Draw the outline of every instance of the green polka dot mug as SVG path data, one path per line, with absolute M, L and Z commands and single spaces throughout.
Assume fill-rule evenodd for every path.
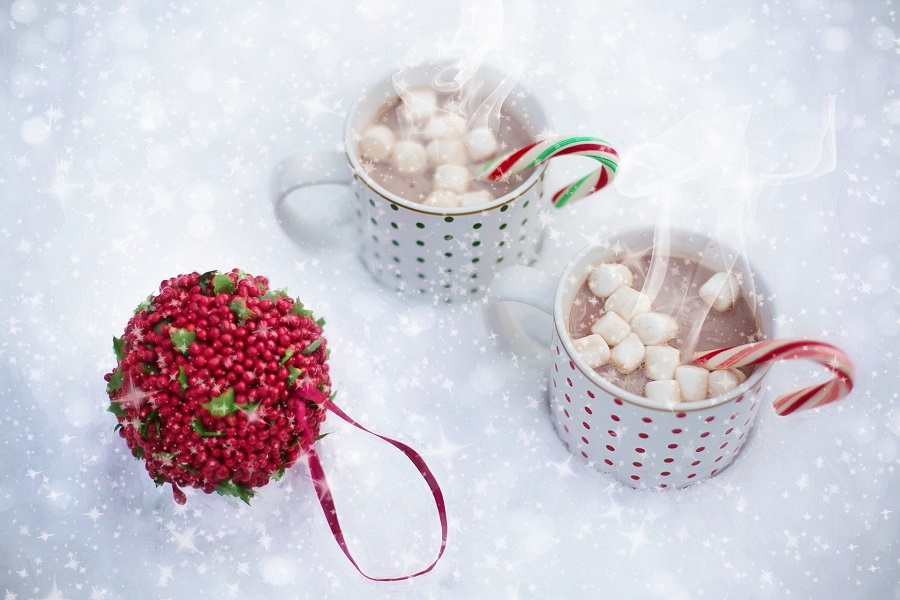
M 542 228 L 539 220 L 545 165 L 539 165 L 512 191 L 489 202 L 475 207 L 433 207 L 406 199 L 385 189 L 368 174 L 356 143 L 361 132 L 371 124 L 385 104 L 397 95 L 393 79 L 386 77 L 359 97 L 348 113 L 343 142 L 343 152 L 314 152 L 291 156 L 279 163 L 272 183 L 276 212 L 282 220 L 286 218 L 284 207 L 292 191 L 309 186 L 331 184 L 349 185 L 353 198 L 351 212 L 360 257 L 377 282 L 393 289 L 404 297 L 415 296 L 434 303 L 457 302 L 478 296 L 498 269 L 509 265 L 530 263 L 539 254 L 542 242 Z M 507 97 L 504 110 L 514 114 L 534 139 L 549 129 L 548 119 L 535 97 L 517 84 Z M 442 68 L 433 65 L 421 65 L 402 74 L 411 87 L 428 87 Z M 487 89 L 498 88 L 504 81 L 501 72 L 482 66 L 478 72 Z M 310 219 L 294 211 L 298 219 Z

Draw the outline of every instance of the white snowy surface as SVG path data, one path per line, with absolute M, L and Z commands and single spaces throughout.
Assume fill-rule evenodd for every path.
M 900 26 L 893 1 L 649 2 L 505 2 L 502 27 L 490 21 L 492 2 L 481 19 L 525 65 L 523 82 L 538 93 L 559 132 L 601 135 L 624 151 L 662 133 L 693 112 L 751 106 L 746 144 L 787 170 L 798 169 L 834 95 L 837 163 L 833 173 L 760 193 L 746 251 L 774 289 L 779 334 L 824 339 L 845 348 L 858 365 L 858 386 L 842 404 L 781 418 L 766 403 L 750 441 L 734 464 L 712 480 L 680 492 L 655 493 L 624 488 L 567 454 L 549 422 L 545 371 L 512 358 L 483 326 L 480 304 L 441 306 L 409 301 L 373 283 L 355 256 L 351 238 L 298 237 L 277 224 L 267 188 L 276 161 L 299 150 L 340 149 L 343 115 L 363 85 L 394 71 L 410 50 L 451 45 L 461 22 L 458 2 L 180 2 L 16 0 L 5 5 L 0 36 L 0 462 L 0 596 L 3 600 L 249 598 L 659 598 L 664 600 L 742 598 L 900 598 L 900 368 L 900 163 L 894 143 L 900 144 Z M 157 489 L 114 431 L 102 377 L 114 364 L 110 338 L 120 334 L 133 308 L 165 278 L 183 272 L 234 268 L 268 276 L 325 317 L 339 404 L 364 425 L 420 448 L 443 486 L 450 518 L 449 549 L 433 572 L 408 582 L 372 583 L 355 572 L 331 537 L 303 464 L 264 489 L 252 506 L 191 491 L 185 508 L 174 505 L 168 486 Z M 398 451 L 330 417 L 319 446 L 352 547 L 365 571 L 384 577 L 414 570 L 430 561 L 438 546 L 437 521 L 425 486 Z M 626 197 L 614 189 L 544 216 L 547 240 L 535 267 L 554 274 L 588 241 L 625 225 L 653 225 L 662 214 L 658 200 Z M 812 378 L 815 369 L 796 363 L 777 368 L 765 393 L 769 399 Z M 704 228 L 711 199 L 688 197 L 691 210 L 667 216 L 672 223 Z M 570 159 L 548 170 L 548 190 L 587 170 L 586 159 Z M 296 199 L 311 206 L 340 200 L 333 189 Z

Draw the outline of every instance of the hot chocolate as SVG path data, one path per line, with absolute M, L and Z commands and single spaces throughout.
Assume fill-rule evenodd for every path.
M 629 256 L 619 262 L 594 265 L 576 293 L 569 316 L 568 328 L 577 352 L 600 375 L 618 387 L 630 392 L 669 404 L 718 396 L 742 383 L 750 371 L 731 370 L 709 373 L 704 369 L 688 365 L 692 352 L 748 343 L 763 337 L 751 304 L 741 295 L 741 274 L 724 270 L 717 271 L 690 259 L 669 257 L 668 261 L 654 266 L 654 276 L 650 277 L 651 257 L 649 252 Z
M 530 131 L 526 120 L 504 104 L 490 119 L 483 109 L 484 95 L 467 88 L 451 94 L 440 94 L 426 88 L 404 90 L 403 94 L 385 103 L 372 123 L 358 133 L 359 150 L 366 173 L 381 187 L 408 200 L 435 208 L 480 207 L 512 191 L 532 174 L 533 167 L 507 180 L 494 182 L 477 180 L 478 170 L 489 161 L 534 141 L 536 132 Z

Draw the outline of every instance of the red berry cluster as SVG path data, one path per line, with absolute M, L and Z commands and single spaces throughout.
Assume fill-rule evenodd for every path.
M 183 504 L 187 499 L 180 487 L 187 486 L 238 497 L 248 503 L 255 489 L 282 475 L 317 438 L 331 389 L 325 340 L 322 333 L 323 320 L 314 321 L 312 313 L 280 290 L 270 290 L 266 279 L 235 270 L 229 273 L 191 273 L 161 282 L 159 294 L 150 297 L 137 308 L 122 337 L 113 341 L 119 365 L 105 377 L 112 411 L 120 423 L 115 427 L 136 458 L 143 459 L 148 473 L 157 484 L 171 483 L 176 502 Z

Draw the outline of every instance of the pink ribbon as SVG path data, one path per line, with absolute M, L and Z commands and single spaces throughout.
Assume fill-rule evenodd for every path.
M 448 529 L 446 506 L 439 484 L 422 457 L 414 450 L 406 444 L 371 431 L 358 423 L 346 414 L 329 399 L 319 402 L 322 406 L 351 425 L 388 443 L 400 450 L 416 467 L 431 491 L 439 517 L 441 528 L 441 546 L 436 558 L 426 567 L 412 574 L 386 578 L 370 576 L 362 570 L 351 554 L 345 539 L 337 514 L 337 510 L 320 460 L 314 448 L 314 440 L 306 419 L 306 403 L 302 399 L 296 401 L 307 450 L 307 462 L 318 498 L 333 536 L 343 552 L 359 573 L 373 581 L 400 581 L 414 578 L 429 572 L 434 568 L 446 549 Z

